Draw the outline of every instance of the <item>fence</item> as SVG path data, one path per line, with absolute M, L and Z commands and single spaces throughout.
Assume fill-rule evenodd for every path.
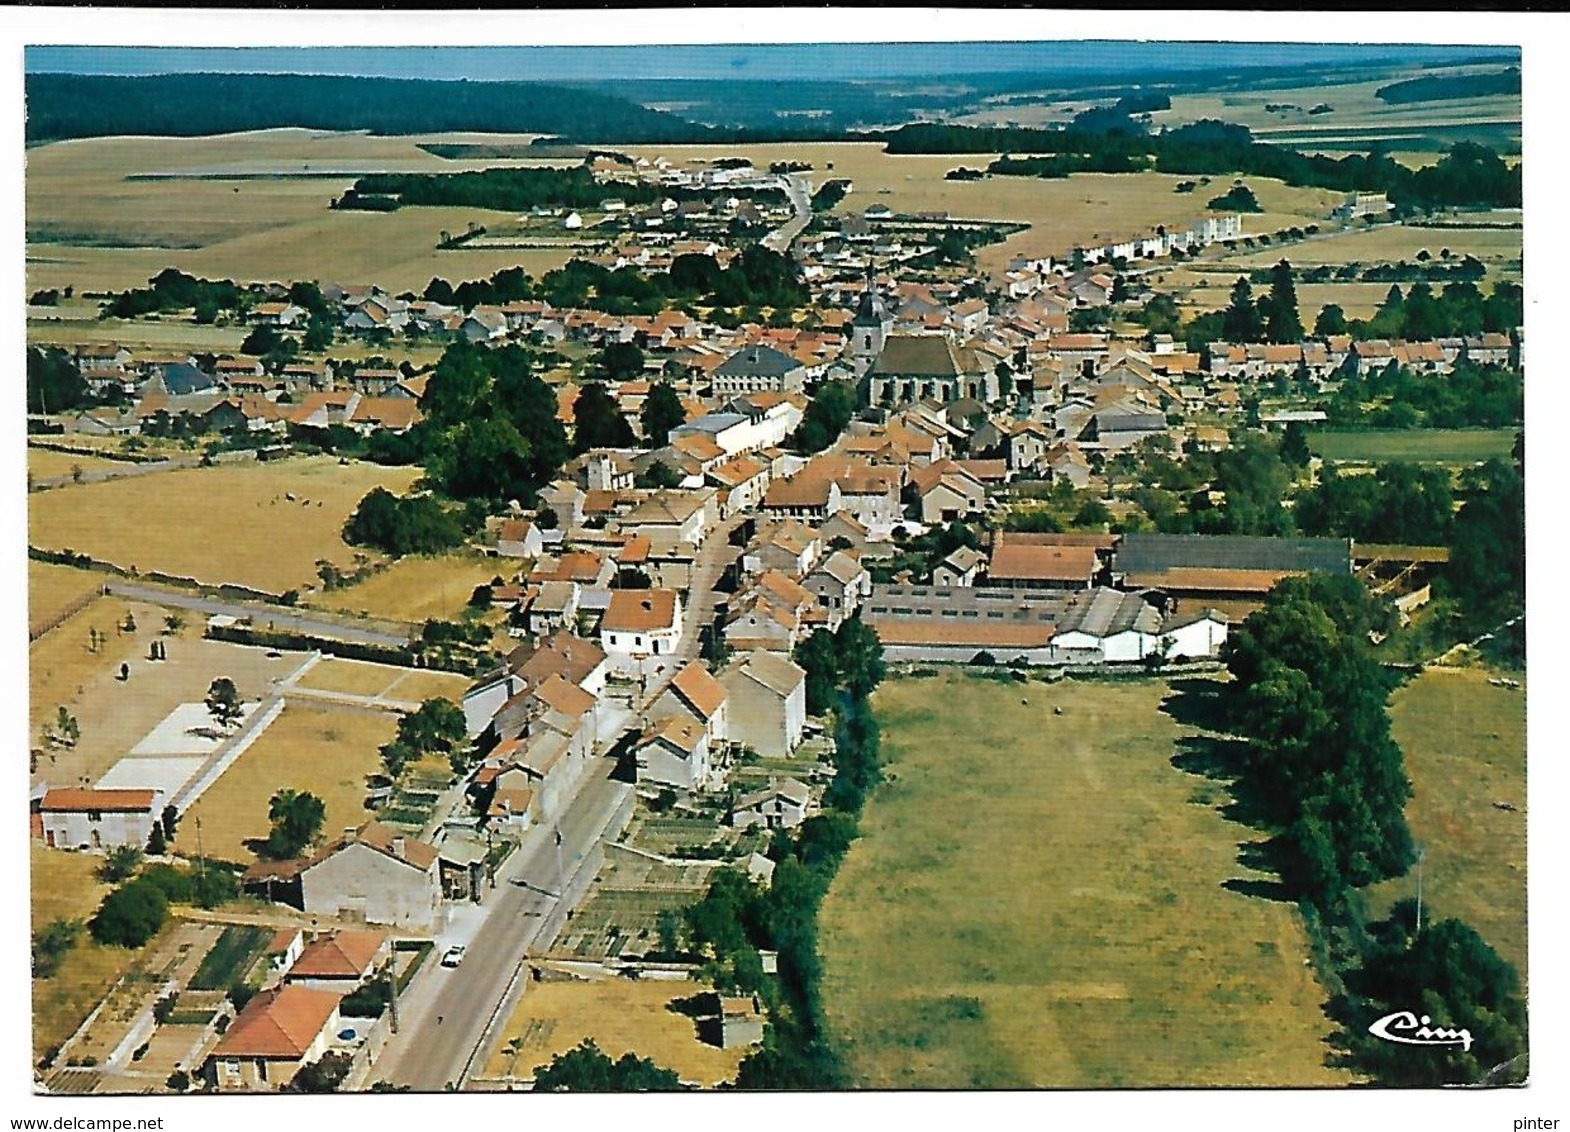
M 107 587 L 101 585 L 98 589 L 85 593 L 71 602 L 63 609 L 31 627 L 29 631 L 29 643 L 36 641 L 83 610 L 93 601 L 107 592 Z

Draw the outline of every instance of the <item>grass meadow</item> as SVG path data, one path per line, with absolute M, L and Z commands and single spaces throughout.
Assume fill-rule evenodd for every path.
M 1390 709 L 1394 737 L 1401 746 L 1414 791 L 1406 812 L 1413 835 L 1424 850 L 1423 895 L 1425 919 L 1455 916 L 1470 924 L 1525 978 L 1527 974 L 1526 690 L 1490 685 L 1491 671 L 1481 668 L 1430 668 L 1395 692 Z M 1367 893 L 1371 912 L 1380 916 L 1394 901 L 1416 895 L 1416 871 L 1374 887 Z
M 1309 433 L 1310 450 L 1328 462 L 1365 463 L 1404 461 L 1424 463 L 1463 464 L 1479 463 L 1492 458 L 1509 458 L 1518 433 L 1513 429 L 1403 429 L 1337 432 L 1317 431 Z
M 1307 964 L 1307 937 L 1292 905 L 1245 893 L 1266 879 L 1238 861 L 1241 842 L 1255 838 L 1218 812 L 1229 800 L 1223 788 L 1172 765 L 1177 743 L 1194 732 L 1161 712 L 1170 687 L 1163 681 L 998 684 L 949 671 L 936 677 L 891 679 L 875 694 L 887 778 L 867 804 L 861 831 L 826 900 L 821 918 L 823 994 L 830 1025 L 858 1085 L 877 1088 L 1242 1086 L 1344 1085 L 1350 1078 L 1325 1066 L 1323 992 Z

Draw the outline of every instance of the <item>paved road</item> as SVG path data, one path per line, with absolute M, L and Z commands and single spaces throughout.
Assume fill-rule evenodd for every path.
M 166 607 L 189 610 L 208 616 L 227 615 L 242 619 L 250 619 L 255 627 L 302 633 L 346 642 L 391 647 L 406 647 L 410 639 L 407 633 L 399 634 L 351 625 L 313 615 L 309 612 L 261 603 L 250 603 L 209 597 L 118 580 L 106 582 L 107 591 L 114 596 Z
M 504 1007 L 516 997 L 517 984 L 530 951 L 551 941 L 542 938 L 556 908 L 563 873 L 571 891 L 574 879 L 633 787 L 607 778 L 614 761 L 604 757 L 589 772 L 583 787 L 561 819 L 560 873 L 553 827 L 537 827 L 498 873 L 497 888 L 487 894 L 488 913 L 468 944 L 467 957 L 457 969 L 442 968 L 434 955 L 400 1001 L 400 1030 L 378 1060 L 373 1079 L 408 1085 L 418 1091 L 439 1091 L 483 1070 L 482 1058 L 506 1020 Z
M 761 242 L 772 251 L 785 252 L 809 223 L 812 213 L 809 193 L 810 184 L 805 177 L 793 174 L 783 178 L 785 190 L 795 213 L 792 219 L 781 227 L 765 236 Z

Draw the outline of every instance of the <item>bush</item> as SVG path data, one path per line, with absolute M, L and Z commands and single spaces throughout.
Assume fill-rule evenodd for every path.
M 161 929 L 167 917 L 168 901 L 158 886 L 140 877 L 108 894 L 90 923 L 90 930 L 95 940 L 103 944 L 133 948 L 141 947 Z

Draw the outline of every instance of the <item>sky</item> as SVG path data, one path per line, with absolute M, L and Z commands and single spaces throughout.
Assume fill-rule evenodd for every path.
M 178 47 L 28 46 L 25 55 L 26 71 L 132 75 L 199 71 L 296 73 L 443 79 L 564 81 L 627 78 L 871 79 L 919 75 L 1024 71 L 1105 73 L 1146 69 L 1189 70 L 1214 67 L 1349 64 L 1393 57 L 1415 62 L 1455 60 L 1489 54 L 1514 63 L 1520 56 L 1513 48 L 1379 44 L 1180 43 L 1096 41 L 1027 42 L 746 44 L 638 46 L 453 47 Z

